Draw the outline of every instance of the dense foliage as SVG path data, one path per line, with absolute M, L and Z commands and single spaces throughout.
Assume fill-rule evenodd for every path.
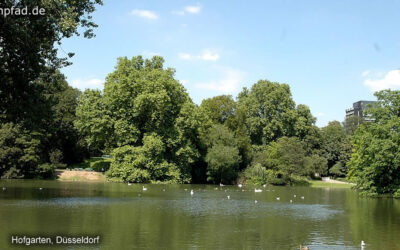
M 75 113 L 79 91 L 68 86 L 64 76 L 58 72 L 59 68 L 69 64 L 67 59 L 74 54 L 70 53 L 64 57 L 59 57 L 58 49 L 63 39 L 79 34 L 78 30 L 83 32 L 85 37 L 90 38 L 94 36 L 93 30 L 96 26 L 90 15 L 95 9 L 95 4 L 101 4 L 101 0 L 53 1 L 31 0 L 8 0 L 0 2 L 0 8 L 25 8 L 32 9 L 36 7 L 42 8 L 46 11 L 44 16 L 27 15 L 11 16 L 1 16 L 0 21 L 0 119 L 1 130 L 0 149 L 1 153 L 0 178 L 6 178 L 51 177 L 54 168 L 82 160 L 86 153 L 74 125 Z
M 400 102 L 400 91 L 393 91 L 385 90 L 376 93 L 378 100 L 374 107 L 369 109 L 368 111 L 376 121 L 370 124 L 364 124 L 356 130 L 353 140 L 353 145 L 354 149 L 349 164 L 350 168 L 348 178 L 356 183 L 358 188 L 371 195 L 389 193 L 400 197 Z

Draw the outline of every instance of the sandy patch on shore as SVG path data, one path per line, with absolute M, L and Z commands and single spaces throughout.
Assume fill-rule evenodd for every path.
M 103 173 L 94 172 L 90 171 L 80 171 L 60 170 L 56 170 L 55 173 L 58 178 L 58 180 L 65 181 L 105 181 L 105 177 Z

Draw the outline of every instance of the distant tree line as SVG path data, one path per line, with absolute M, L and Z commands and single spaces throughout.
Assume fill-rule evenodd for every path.
M 367 123 L 357 117 L 350 117 L 343 122 L 333 121 L 323 128 L 318 128 L 309 108 L 302 104 L 296 105 L 291 94 L 289 85 L 261 80 L 242 90 L 235 98 L 229 95 L 222 95 L 203 100 L 201 105 L 194 104 L 183 85 L 174 77 L 175 69 L 164 67 L 164 59 L 158 55 L 149 60 L 138 56 L 131 58 L 119 58 L 115 70 L 107 76 L 103 91 L 86 89 L 83 93 L 69 86 L 64 76 L 58 71 L 61 67 L 69 65 L 68 58 L 59 58 L 56 44 L 61 44 L 61 40 L 78 33 L 79 26 L 87 29 L 83 34 L 90 39 L 96 26 L 91 20 L 90 14 L 101 1 L 82 0 L 70 2 L 56 1 L 50 3 L 39 1 L 5 1 L 0 7 L 36 5 L 46 5 L 47 18 L 28 16 L 0 19 L 0 174 L 1 178 L 52 178 L 55 168 L 63 168 L 92 156 L 111 155 L 111 162 L 106 175 L 110 180 L 132 182 L 193 183 L 216 183 L 233 184 L 239 182 L 280 185 L 306 183 L 308 179 L 323 176 L 346 177 L 357 184 L 357 188 L 368 194 L 393 194 L 400 197 L 400 122 L 400 92 L 387 90 L 375 93 L 379 101 L 367 111 L 376 120 Z

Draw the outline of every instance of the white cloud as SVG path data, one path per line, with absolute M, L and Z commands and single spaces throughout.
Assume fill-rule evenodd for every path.
M 399 90 L 400 88 L 400 70 L 392 70 L 387 73 L 383 78 L 379 79 L 365 79 L 364 81 L 364 85 L 370 88 L 371 91 L 377 91 L 385 89 L 389 89 L 389 88 L 393 90 L 395 89 Z
M 198 60 L 211 61 L 215 61 L 219 59 L 220 57 L 220 55 L 209 50 L 205 50 L 199 55 L 194 55 L 187 53 L 179 53 L 178 55 L 180 59 L 187 60 Z
M 197 5 L 195 6 L 187 6 L 182 9 L 184 10 L 175 10 L 171 12 L 173 14 L 182 16 L 186 14 L 197 14 L 201 12 L 202 7 L 201 5 Z
M 195 87 L 201 89 L 218 91 L 226 93 L 232 93 L 236 92 L 239 88 L 240 84 L 244 79 L 245 73 L 242 71 L 236 69 L 225 67 L 221 68 L 220 67 L 219 70 L 222 77 L 218 80 L 195 84 Z
M 361 76 L 364 77 L 366 77 L 370 72 L 371 71 L 367 70 L 363 72 L 362 72 Z
M 90 79 L 74 79 L 71 84 L 73 86 L 71 87 L 77 88 L 83 91 L 84 90 L 88 88 L 91 89 L 97 89 L 102 90 L 104 85 L 104 81 L 100 79 L 94 78 Z
M 178 55 L 180 59 L 187 60 L 189 60 L 193 58 L 193 56 L 187 53 L 179 53 Z
M 219 59 L 220 58 L 219 54 L 210 52 L 211 51 L 204 51 L 202 55 L 201 56 L 202 59 L 208 61 L 215 61 Z
M 321 117 L 325 115 L 326 114 L 322 112 L 318 112 L 316 115 L 316 117 Z
M 186 6 L 184 9 L 185 11 L 189 13 L 196 14 L 200 12 L 202 7 L 199 5 L 195 6 Z
M 183 85 L 185 85 L 189 82 L 186 80 L 179 80 L 179 82 Z
M 133 9 L 135 10 L 132 10 L 131 14 L 137 16 L 141 17 L 142 18 L 154 20 L 158 19 L 159 17 L 155 12 L 147 10 Z

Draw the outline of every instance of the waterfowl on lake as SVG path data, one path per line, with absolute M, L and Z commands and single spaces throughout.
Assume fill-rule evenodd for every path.
M 255 200 L 255 204 L 256 203 L 259 201 Z
M 254 190 L 256 193 L 261 192 L 263 191 L 260 189 L 254 189 Z
M 42 190 L 44 188 L 40 187 L 39 190 Z
M 304 196 L 302 196 L 301 199 L 304 199 Z
M 4 187 L 1 189 L 4 191 L 7 189 Z
M 190 193 L 193 197 L 194 194 L 194 191 L 192 189 Z
M 361 242 L 361 246 L 362 248 L 366 246 L 365 242 L 362 240 Z
M 238 187 L 241 188 L 242 186 L 242 184 L 238 184 Z
M 293 195 L 294 198 L 296 198 L 296 195 Z
M 147 188 L 143 186 L 142 185 L 142 190 L 145 191 L 147 191 Z
M 221 187 L 226 186 L 224 184 L 220 183 L 220 185 Z
M 291 203 L 294 201 L 290 200 L 290 204 Z
M 280 197 L 277 197 L 276 200 L 280 200 Z
M 128 186 L 130 186 L 132 184 L 128 182 Z
M 227 199 L 230 199 L 230 196 L 228 194 Z

